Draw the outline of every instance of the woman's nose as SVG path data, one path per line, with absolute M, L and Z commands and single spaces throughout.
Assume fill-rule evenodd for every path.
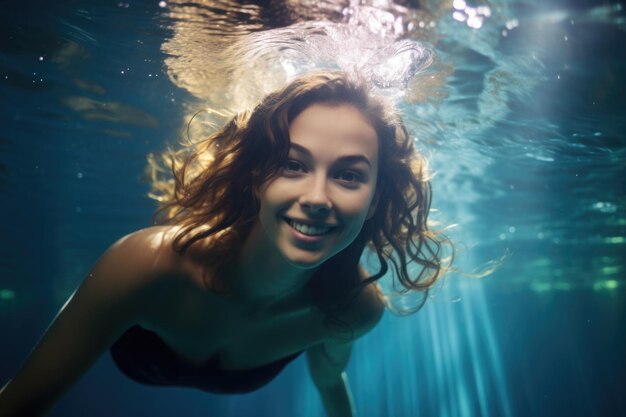
M 301 206 L 312 214 L 318 214 L 328 212 L 332 205 L 327 192 L 325 179 L 321 179 L 311 178 L 314 179 L 307 184 L 303 184 L 304 189 L 302 191 L 300 202 Z

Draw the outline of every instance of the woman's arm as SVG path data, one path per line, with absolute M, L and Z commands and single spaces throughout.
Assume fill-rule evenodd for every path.
M 323 403 L 329 417 L 352 417 L 355 413 L 354 405 L 346 374 L 344 370 L 349 360 L 352 347 L 352 341 L 343 343 L 327 342 L 316 345 L 307 350 L 307 359 L 312 379 L 320 394 Z
M 381 319 L 385 310 L 382 294 L 375 285 L 367 285 L 352 302 L 349 308 L 341 314 L 341 319 L 350 325 L 352 331 L 351 340 L 341 340 L 347 335 L 341 334 L 338 338 L 328 340 L 312 347 L 307 350 L 307 355 L 310 372 L 313 380 L 319 392 L 326 410 L 329 417 L 355 416 L 355 409 L 348 383 L 347 377 L 344 370 L 348 363 L 354 340 L 358 339 L 374 328 Z
M 82 284 L 67 301 L 17 373 L 0 391 L 0 417 L 37 416 L 43 415 L 54 404 L 67 388 L 79 378 L 92 364 L 140 315 L 144 303 L 142 299 L 155 280 L 148 270 L 155 258 L 148 260 L 146 254 L 151 251 L 147 245 L 145 232 L 139 232 L 117 242 L 99 260 Z

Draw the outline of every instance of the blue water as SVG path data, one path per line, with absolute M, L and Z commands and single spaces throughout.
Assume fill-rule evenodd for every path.
M 124 234 L 148 225 L 155 204 L 146 197 L 148 186 L 142 179 L 146 155 L 175 143 L 190 116 L 206 106 L 228 113 L 244 108 L 292 75 L 317 67 L 356 68 L 369 74 L 383 93 L 398 103 L 421 150 L 429 157 L 433 176 L 435 218 L 446 225 L 457 224 L 448 234 L 457 242 L 458 266 L 466 272 L 488 268 L 490 260 L 506 258 L 495 272 L 481 280 L 451 273 L 418 314 L 403 318 L 387 313 L 380 325 L 356 344 L 348 371 L 359 416 L 626 416 L 626 259 L 626 75 L 624 10 L 617 3 L 570 1 L 495 1 L 465 4 L 458 2 L 393 2 L 322 2 L 313 7 L 293 2 L 240 6 L 233 3 L 136 1 L 35 3 L 9 1 L 0 4 L 0 330 L 0 382 L 10 378 L 73 289 L 105 248 Z M 51 411 L 50 416 L 207 416 L 322 416 L 324 411 L 301 358 L 293 363 L 270 385 L 247 396 L 212 396 L 193 390 L 144 387 L 123 377 L 105 354 Z M 199 117 L 189 134 L 201 135 L 213 117 Z

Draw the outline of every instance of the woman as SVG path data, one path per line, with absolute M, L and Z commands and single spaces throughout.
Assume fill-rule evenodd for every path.
M 445 238 L 427 229 L 430 194 L 424 164 L 398 116 L 369 93 L 368 87 L 342 73 L 325 72 L 299 78 L 282 90 L 267 96 L 252 112 L 238 115 L 208 139 L 170 155 L 175 179 L 153 181 L 163 203 L 158 215 L 162 225 L 131 233 L 110 247 L 62 309 L 16 376 L 3 389 L 0 395 L 0 416 L 42 415 L 67 388 L 108 348 L 123 373 L 145 384 L 190 386 L 212 392 L 248 392 L 270 381 L 290 361 L 305 350 L 312 377 L 329 416 L 352 416 L 353 407 L 344 370 L 354 341 L 374 327 L 383 314 L 385 301 L 374 283 L 392 267 L 395 279 L 405 289 L 426 292 L 442 273 L 441 246 Z M 367 244 L 381 263 L 378 271 L 371 275 L 358 265 Z M 414 277 L 409 272 L 408 264 L 418 264 Z

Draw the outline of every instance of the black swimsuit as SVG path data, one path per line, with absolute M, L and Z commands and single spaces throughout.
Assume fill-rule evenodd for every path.
M 219 358 L 215 355 L 204 365 L 198 366 L 184 360 L 168 347 L 157 334 L 136 325 L 127 330 L 110 348 L 111 355 L 118 368 L 131 379 L 144 384 L 166 386 L 180 386 L 191 387 L 214 393 L 243 393 L 253 391 L 268 383 L 276 377 L 287 364 L 303 353 L 299 352 L 274 362 L 254 369 L 232 370 L 219 369 Z

